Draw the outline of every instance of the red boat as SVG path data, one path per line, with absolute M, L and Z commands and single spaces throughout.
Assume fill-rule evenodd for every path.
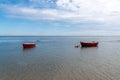
M 23 43 L 23 48 L 32 48 L 36 46 L 36 44 L 34 43 Z
M 82 47 L 97 47 L 98 46 L 98 42 L 92 41 L 94 42 L 80 42 Z

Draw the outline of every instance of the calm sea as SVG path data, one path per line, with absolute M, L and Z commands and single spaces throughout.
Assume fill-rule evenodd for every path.
M 120 80 L 120 37 L 66 37 L 43 37 L 15 37 L 9 37 L 1 36 L 0 39 L 0 80 Z M 80 45 L 80 41 L 99 41 L 99 43 L 98 47 L 88 48 L 74 48 L 75 45 Z M 21 45 L 25 42 L 32 42 L 36 43 L 36 47 L 35 48 L 27 49 L 23 49 Z

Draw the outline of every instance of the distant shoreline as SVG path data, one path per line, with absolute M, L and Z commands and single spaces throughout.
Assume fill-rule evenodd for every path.
M 0 37 L 30 37 L 28 36 L 33 37 L 120 37 L 120 35 L 0 35 Z

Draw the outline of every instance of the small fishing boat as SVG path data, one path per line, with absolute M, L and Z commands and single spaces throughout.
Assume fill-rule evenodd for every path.
M 97 47 L 98 45 L 98 40 L 97 42 L 93 41 L 91 42 L 79 42 L 81 43 L 81 47 Z
M 81 47 L 78 45 L 73 46 L 76 48 L 77 48 Z
M 34 43 L 23 43 L 23 48 L 32 48 L 36 46 L 36 44 Z

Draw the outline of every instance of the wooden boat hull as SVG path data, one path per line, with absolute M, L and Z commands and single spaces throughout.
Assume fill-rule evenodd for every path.
M 79 42 L 81 43 L 81 47 L 97 47 L 98 46 L 98 42 Z
M 32 48 L 36 46 L 36 44 L 34 43 L 23 43 L 23 48 Z

